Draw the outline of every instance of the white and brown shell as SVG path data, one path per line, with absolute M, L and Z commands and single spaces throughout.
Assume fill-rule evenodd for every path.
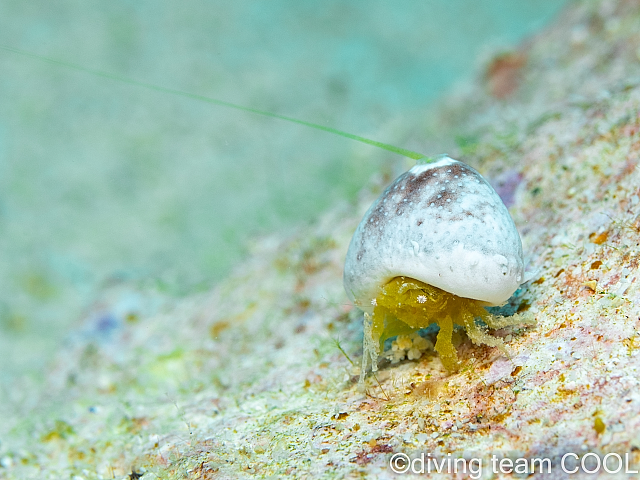
M 476 299 L 491 305 L 501 305 L 514 293 L 523 279 L 524 267 L 521 239 L 505 205 L 492 187 L 476 170 L 459 161 L 443 156 L 434 163 L 417 165 L 397 178 L 371 206 L 358 226 L 349 246 L 344 269 L 344 284 L 347 294 L 356 305 L 366 311 L 372 310 L 371 302 L 377 295 L 380 287 L 396 276 L 411 277 L 461 297 Z

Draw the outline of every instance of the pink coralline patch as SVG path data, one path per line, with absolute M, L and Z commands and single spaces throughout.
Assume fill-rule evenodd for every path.
M 366 399 L 366 400 L 359 402 L 356 407 L 358 411 L 362 411 L 377 410 L 379 407 L 378 402 L 375 401 L 371 399 Z
M 490 385 L 509 376 L 514 369 L 515 365 L 512 361 L 504 357 L 501 357 L 492 363 L 488 373 L 485 376 L 485 382 Z
M 510 438 L 510 440 L 517 440 L 520 436 L 514 431 L 507 428 L 502 425 L 493 423 L 495 424 L 490 424 L 490 429 L 492 434 L 499 433 Z
M 611 276 L 606 282 L 603 287 L 609 287 L 613 286 L 618 283 L 621 277 L 621 273 L 617 272 Z
M 323 380 L 322 376 L 321 376 L 316 373 L 312 371 L 313 372 L 308 373 L 306 377 L 306 382 L 308 382 L 308 384 L 317 384 L 322 382 Z
M 519 52 L 515 53 L 508 53 L 495 57 L 488 67 L 485 76 L 489 90 L 494 97 L 500 99 L 506 99 L 515 93 L 521 80 L 521 72 L 526 63 L 526 54 Z
M 620 169 L 616 176 L 614 177 L 614 181 L 618 182 L 622 180 L 629 175 L 633 173 L 638 166 L 638 160 L 627 159 Z M 634 128 L 638 128 L 637 126 Z
M 549 423 L 554 424 L 566 420 L 569 415 L 568 412 L 560 410 L 554 409 L 548 409 L 545 413 L 545 418 Z
M 509 170 L 499 175 L 495 178 L 490 180 L 490 183 L 502 200 L 504 204 L 508 207 L 512 206 L 515 202 L 515 194 L 518 187 L 523 179 L 522 173 L 516 170 Z
M 516 399 L 515 395 L 509 385 L 502 384 L 487 385 L 484 383 L 479 383 L 473 390 L 464 395 L 464 399 L 468 401 L 470 409 L 466 415 L 475 422 L 488 423 L 501 423 L 510 415 L 511 409 L 510 405 L 514 403 Z
M 550 371 L 541 371 L 529 379 L 528 384 L 531 386 L 539 386 L 544 384 L 548 382 L 556 377 L 561 373 L 556 370 L 552 370 Z
M 585 282 L 591 279 L 587 278 L 581 271 L 578 275 L 569 272 L 574 271 L 575 267 L 571 266 L 567 268 L 571 271 L 563 271 L 561 275 L 558 276 L 558 281 L 556 282 L 556 286 L 561 294 L 567 298 L 573 299 L 576 298 L 585 298 L 590 296 L 594 292 L 585 286 Z
M 453 426 L 453 422 L 450 420 L 446 420 L 448 421 L 445 421 L 440 424 L 440 428 L 443 430 L 447 430 L 451 428 Z

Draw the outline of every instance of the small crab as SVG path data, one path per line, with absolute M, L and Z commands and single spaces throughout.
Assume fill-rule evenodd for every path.
M 490 335 L 475 322 L 478 317 L 491 327 L 503 327 L 505 322 L 494 317 L 483 307 L 503 304 L 521 284 L 525 272 L 521 239 L 505 205 L 495 191 L 477 171 L 463 163 L 443 155 L 429 163 L 417 165 L 396 179 L 371 206 L 358 226 L 349 246 L 344 269 L 345 290 L 352 301 L 365 312 L 365 329 L 363 374 L 369 359 L 376 370 L 376 357 L 381 353 L 385 339 L 399 335 L 409 335 L 436 322 L 440 328 L 435 346 L 445 367 L 453 372 L 459 365 L 456 350 L 451 340 L 455 324 L 463 327 L 473 342 L 503 348 L 502 340 Z

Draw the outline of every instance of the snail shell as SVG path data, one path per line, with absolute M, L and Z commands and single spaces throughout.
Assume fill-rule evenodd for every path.
M 381 287 L 395 277 L 402 276 L 411 277 L 455 295 L 484 302 L 488 305 L 502 305 L 515 291 L 523 280 L 524 266 L 521 239 L 509 212 L 496 192 L 476 170 L 457 160 L 443 156 L 433 163 L 416 165 L 396 179 L 371 206 L 358 226 L 349 246 L 344 269 L 344 287 L 350 299 L 363 310 L 372 312 L 372 303 Z

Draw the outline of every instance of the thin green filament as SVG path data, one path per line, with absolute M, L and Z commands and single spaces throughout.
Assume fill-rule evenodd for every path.
M 433 159 L 412 151 L 345 132 L 329 127 L 269 112 L 251 108 L 197 94 L 140 81 L 103 71 L 89 68 L 73 63 L 55 59 L 7 46 L 0 45 L 0 49 L 16 54 L 52 64 L 56 66 L 74 70 L 147 89 L 209 103 L 286 121 L 310 127 L 364 143 L 425 163 L 430 163 Z

